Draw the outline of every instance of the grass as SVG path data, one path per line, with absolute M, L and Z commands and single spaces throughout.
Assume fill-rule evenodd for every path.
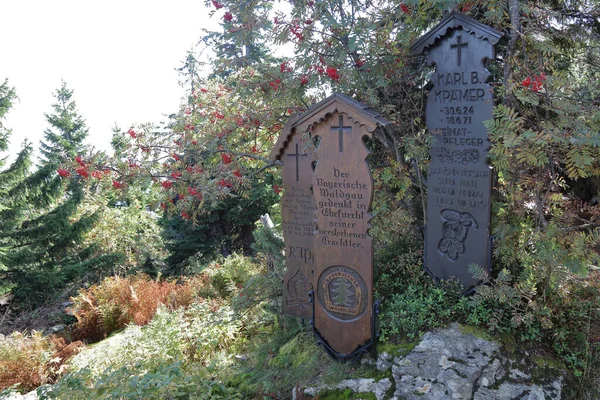
M 254 299 L 248 287 L 240 284 L 266 275 L 247 258 L 235 256 L 215 265 L 196 277 L 194 286 L 187 281 L 161 283 L 142 276 L 114 279 L 79 294 L 79 303 L 90 304 L 88 316 L 105 316 L 88 322 L 106 323 L 106 314 L 91 312 L 96 309 L 108 310 L 114 316 L 133 316 L 136 309 L 152 311 L 151 320 L 131 318 L 121 330 L 106 334 L 107 338 L 78 354 L 64 342 L 44 337 L 40 334 L 2 338 L 0 345 L 0 390 L 15 385 L 18 390 L 26 391 L 44 383 L 58 381 L 45 397 L 61 399 L 118 398 L 162 398 L 237 399 L 291 398 L 292 389 L 338 383 L 342 380 L 361 377 L 379 380 L 390 376 L 390 371 L 379 372 L 373 365 L 343 364 L 332 361 L 316 343 L 309 326 L 297 320 L 279 315 L 274 301 L 269 298 L 243 306 L 245 299 Z M 447 294 L 444 288 L 430 286 L 426 295 L 407 282 L 402 292 L 388 294 L 389 304 L 384 310 L 383 328 L 388 329 L 392 340 L 384 340 L 377 345 L 377 350 L 398 357 L 407 355 L 419 341 L 406 339 L 419 336 L 420 332 L 467 313 L 470 309 L 462 298 Z M 319 398 L 361 398 L 345 390 L 320 393 Z M 462 325 L 461 330 L 485 339 L 491 339 L 484 328 Z M 186 301 L 177 302 L 177 293 L 184 288 Z M 399 330 L 398 323 L 407 321 L 411 323 Z M 595 370 L 589 369 L 589 378 L 597 377 Z M 592 393 L 594 389 L 582 388 L 579 392 Z M 75 353 L 65 368 L 64 361 Z M 400 304 L 406 308 L 396 310 Z M 61 363 L 54 361 L 59 356 Z

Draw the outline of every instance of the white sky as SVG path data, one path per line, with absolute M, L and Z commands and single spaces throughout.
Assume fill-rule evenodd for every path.
M 220 10 L 210 19 L 203 0 L 109 0 L 96 1 L 76 0 L 0 0 L 0 81 L 8 77 L 10 86 L 15 86 L 19 99 L 7 116 L 5 126 L 12 129 L 11 148 L 13 153 L 20 149 L 23 138 L 28 138 L 37 149 L 47 126 L 44 113 L 52 113 L 53 93 L 59 88 L 63 79 L 74 92 L 73 99 L 77 104 L 79 113 L 86 119 L 89 130 L 88 141 L 99 149 L 109 150 L 112 130 L 116 122 L 122 130 L 139 123 L 164 121 L 163 115 L 176 112 L 184 92 L 178 83 L 179 77 L 175 68 L 181 67 L 188 51 L 193 49 L 202 35 L 202 28 L 215 29 L 224 11 Z

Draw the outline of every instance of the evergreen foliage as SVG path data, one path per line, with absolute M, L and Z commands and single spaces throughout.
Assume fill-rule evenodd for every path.
M 208 297 L 231 299 L 231 305 L 201 303 L 197 310 L 226 321 L 220 328 L 233 328 L 232 349 L 253 350 L 244 340 L 252 334 L 260 342 L 243 373 L 230 379 L 230 384 L 241 387 L 248 396 L 268 395 L 275 379 L 304 352 L 294 352 L 293 336 L 302 330 L 296 324 L 277 317 L 283 271 L 280 237 L 264 229 L 256 230 L 254 248 L 264 263 L 262 272 L 249 276 L 244 259 L 238 255 L 210 264 L 209 260 L 237 251 L 248 253 L 255 222 L 278 198 L 280 180 L 268 153 L 287 119 L 333 91 L 344 92 L 373 107 L 394 124 L 377 132 L 370 145 L 375 192 L 371 233 L 376 243 L 375 283 L 377 295 L 383 302 L 381 318 L 383 339 L 415 339 L 426 330 L 457 319 L 517 338 L 520 346 L 550 347 L 581 381 L 592 380 L 600 358 L 598 277 L 596 272 L 600 242 L 600 49 L 599 0 L 547 1 L 532 0 L 367 2 L 356 0 L 323 1 L 295 0 L 286 9 L 269 0 L 205 1 L 222 20 L 220 30 L 208 33 L 201 41 L 218 55 L 213 59 L 189 52 L 181 71 L 188 96 L 164 129 L 146 125 L 114 133 L 114 160 L 94 159 L 109 174 L 97 184 L 116 188 L 110 204 L 154 210 L 162 197 L 164 238 L 169 253 L 167 272 L 173 274 L 202 265 L 213 289 Z M 420 230 L 424 222 L 430 135 L 425 128 L 423 113 L 431 73 L 423 59 L 410 54 L 410 45 L 450 9 L 456 9 L 507 34 L 497 48 L 499 57 L 487 63 L 497 102 L 492 119 L 486 123 L 491 140 L 490 163 L 494 172 L 492 227 L 495 239 L 491 277 L 474 265 L 473 272 L 486 281 L 470 299 L 459 296 L 461 289 L 451 282 L 436 283 L 422 272 Z M 26 175 L 27 153 L 15 166 L 18 173 L 0 176 L 0 192 L 7 217 L 1 221 L 0 247 L 11 248 L 2 258 L 8 271 L 1 272 L 20 298 L 58 288 L 112 257 L 110 239 L 101 254 L 97 243 L 83 239 L 100 218 L 94 202 L 81 206 L 91 186 L 86 180 L 86 153 L 82 143 L 87 131 L 71 100 L 72 92 L 62 86 L 42 147 L 43 161 L 36 173 Z M 93 393 L 87 371 L 68 382 L 79 386 L 83 394 L 120 393 L 116 380 L 127 377 L 126 395 L 133 393 L 140 380 L 130 375 L 128 367 L 152 371 L 142 385 L 147 395 L 155 381 L 166 375 L 170 383 L 181 379 L 179 361 L 163 366 L 137 358 L 124 368 L 104 371 Z M 0 99 L 0 119 L 15 95 L 5 82 Z M 196 330 L 223 347 L 221 332 L 213 325 Z M 278 45 L 294 49 L 294 57 L 275 56 Z M 54 172 L 63 164 L 71 165 L 69 181 Z M 182 313 L 156 322 L 171 326 L 170 318 L 188 321 Z M 235 310 L 245 318 L 241 326 L 230 317 Z M 136 190 L 151 192 L 155 197 L 133 195 Z M 211 374 L 202 365 L 199 382 Z M 208 65 L 212 71 L 205 78 L 198 72 Z M 305 359 L 317 364 L 314 350 Z M 176 348 L 188 339 L 168 343 Z
M 210 261 L 221 255 L 226 256 L 236 252 L 247 254 L 252 253 L 253 234 L 255 223 L 262 214 L 266 213 L 278 198 L 269 185 L 262 180 L 254 179 L 248 192 L 207 203 L 196 202 L 197 211 L 202 213 L 191 223 L 183 216 L 166 214 L 162 222 L 163 229 L 166 246 L 170 254 L 165 260 L 168 265 L 166 272 L 170 274 L 179 274 L 188 259 L 193 256 L 199 260 Z
M 5 256 L 6 280 L 14 286 L 13 293 L 22 306 L 34 306 L 54 296 L 67 285 L 83 278 L 93 270 L 105 268 L 118 261 L 119 257 L 110 253 L 96 254 L 95 245 L 81 246 L 84 238 L 97 222 L 99 217 L 97 210 L 91 210 L 82 214 L 78 212 L 85 198 L 87 187 L 84 170 L 80 170 L 78 178 L 66 180 L 56 172 L 61 164 L 76 158 L 80 160 L 86 158 L 86 150 L 83 143 L 88 131 L 82 118 L 78 113 L 72 97 L 73 92 L 63 83 L 55 95 L 57 101 L 53 105 L 54 113 L 45 115 L 50 126 L 45 132 L 45 141 L 40 142 L 42 157 L 37 170 L 23 179 L 11 190 L 21 201 L 10 211 L 20 217 L 2 231 L 2 240 L 8 243 L 9 249 Z M 85 169 L 84 161 L 80 161 L 81 168 Z
M 32 149 L 30 144 L 25 142 L 23 148 L 17 155 L 15 159 L 8 168 L 3 169 L 7 157 L 0 160 L 0 282 L 0 297 L 14 287 L 14 282 L 11 281 L 6 274 L 9 268 L 9 263 L 7 252 L 9 252 L 10 244 L 5 235 L 14 229 L 20 218 L 20 209 L 24 202 L 24 198 L 17 189 L 18 185 L 28 176 L 31 164 L 31 155 Z M 9 86 L 8 82 L 6 79 L 0 87 L 0 151 L 7 151 L 11 131 L 3 126 L 3 120 L 12 106 L 12 102 L 16 97 L 16 93 L 14 88 Z

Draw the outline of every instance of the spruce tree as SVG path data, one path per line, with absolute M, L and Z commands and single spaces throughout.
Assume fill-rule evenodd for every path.
M 88 133 L 84 120 L 78 113 L 76 104 L 72 99 L 73 92 L 63 82 L 61 87 L 55 94 L 56 102 L 52 105 L 53 113 L 45 115 L 49 126 L 40 147 L 41 158 L 37 170 L 16 186 L 25 196 L 27 207 L 21 211 L 25 217 L 11 232 L 5 232 L 6 240 L 11 241 L 11 249 L 6 255 L 7 277 L 15 287 L 13 292 L 19 302 L 27 301 L 29 306 L 35 306 L 57 294 L 71 283 L 75 283 L 91 272 L 96 272 L 117 259 L 114 255 L 98 255 L 94 246 L 82 246 L 85 235 L 97 223 L 99 212 L 82 210 L 81 206 L 86 194 L 87 181 L 86 150 L 84 143 Z M 72 164 L 76 159 L 80 166 L 72 176 L 60 167 L 65 164 Z
M 9 232 L 14 226 L 19 217 L 18 210 L 23 199 L 15 188 L 28 174 L 31 162 L 31 145 L 25 142 L 23 148 L 9 167 L 4 169 L 8 156 L 0 157 L 0 297 L 9 291 L 13 286 L 6 276 L 6 272 L 8 268 L 6 262 L 6 253 L 11 244 L 5 240 L 4 232 Z M 11 131 L 4 126 L 3 121 L 6 115 L 12 107 L 12 103 L 16 97 L 16 93 L 14 87 L 10 87 L 6 79 L 0 86 L 0 152 L 5 152 L 8 148 Z

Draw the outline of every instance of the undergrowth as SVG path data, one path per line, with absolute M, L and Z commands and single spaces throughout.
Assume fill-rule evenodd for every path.
M 420 245 L 401 238 L 388 247 L 378 252 L 376 265 L 375 296 L 381 300 L 380 329 L 382 341 L 416 340 L 427 331 L 454 321 L 481 327 L 497 338 L 510 336 L 517 346 L 542 354 L 551 354 L 568 368 L 571 377 L 569 381 L 571 396 L 595 398 L 600 394 L 598 387 L 600 377 L 597 373 L 600 366 L 600 273 L 594 269 L 586 276 L 565 271 L 559 278 L 548 279 L 549 268 L 531 266 L 521 269 L 520 275 L 512 275 L 508 269 L 501 270 L 496 276 L 487 276 L 481 268 L 473 267 L 474 276 L 483 281 L 472 296 L 466 297 L 461 295 L 462 288 L 455 282 L 436 282 L 425 273 L 422 266 L 422 254 Z M 553 266 L 552 271 L 558 270 L 560 266 Z
M 374 373 L 359 365 L 334 363 L 316 344 L 308 323 L 280 315 L 281 260 L 274 258 L 251 258 L 234 255 L 210 265 L 197 276 L 174 282 L 155 281 L 143 275 L 110 279 L 79 294 L 75 306 L 79 323 L 98 324 L 97 330 L 78 328 L 80 332 L 100 332 L 103 337 L 118 329 L 124 330 L 72 358 L 67 371 L 44 397 L 62 399 L 111 398 L 273 398 L 290 398 L 292 389 L 338 382 L 343 379 L 368 375 Z M 376 252 L 375 297 L 382 301 L 382 311 L 379 317 L 380 341 L 385 349 L 395 343 L 415 342 L 425 331 L 456 321 L 482 327 L 491 334 L 509 335 L 518 347 L 527 346 L 553 352 L 560 361 L 567 365 L 575 378 L 574 392 L 581 397 L 594 398 L 600 351 L 599 323 L 600 275 L 591 273 L 587 278 L 573 276 L 555 285 L 541 287 L 528 275 L 513 276 L 506 271 L 491 277 L 470 297 L 461 296 L 462 288 L 455 281 L 436 282 L 423 271 L 420 245 L 401 239 Z M 37 378 L 26 381 L 21 375 L 8 382 L 7 367 L 0 367 L 0 375 L 4 370 L 5 388 L 21 381 L 19 389 L 24 390 L 58 379 L 60 370 L 51 361 L 57 352 L 51 340 L 35 334 L 21 352 L 31 359 L 9 359 Z
M 449 321 L 459 321 L 464 319 L 468 311 L 469 306 L 468 299 L 461 295 L 462 288 L 456 281 L 437 282 L 427 275 L 422 266 L 422 251 L 414 243 L 403 240 L 399 240 L 391 246 L 383 250 L 377 255 L 378 271 L 375 280 L 375 295 L 382 303 L 382 309 L 379 317 L 380 323 L 380 340 L 384 342 L 388 340 L 399 341 L 405 340 L 414 341 L 427 331 L 437 327 L 445 326 Z
M 183 398 L 225 398 L 235 398 L 235 392 L 215 379 L 214 371 L 215 365 L 228 362 L 233 351 L 244 343 L 242 332 L 244 321 L 234 318 L 229 306 L 214 300 L 191 305 L 187 310 L 170 311 L 162 307 L 149 324 L 142 327 L 130 324 L 122 333 L 95 345 L 93 349 L 75 356 L 70 364 L 70 372 L 49 392 L 48 397 L 60 399 L 107 398 Z
M 199 302 L 212 298 L 227 298 L 238 292 L 242 285 L 253 273 L 257 267 L 245 258 L 235 254 L 219 262 L 214 262 L 198 275 L 177 280 L 154 280 L 144 274 L 138 274 L 125 277 L 110 277 L 87 289 L 80 290 L 79 294 L 71 299 L 73 303 L 71 311 L 77 320 L 72 329 L 73 339 L 84 340 L 89 343 L 98 341 L 130 324 L 142 326 L 150 322 L 160 304 L 170 310 L 188 307 L 195 302 Z
M 84 345 L 80 341 L 67 344 L 63 338 L 44 336 L 40 331 L 34 331 L 29 335 L 17 332 L 7 336 L 0 335 L 0 391 L 11 387 L 19 391 L 26 392 L 32 390 L 41 385 L 54 382 L 63 370 L 67 360 Z

